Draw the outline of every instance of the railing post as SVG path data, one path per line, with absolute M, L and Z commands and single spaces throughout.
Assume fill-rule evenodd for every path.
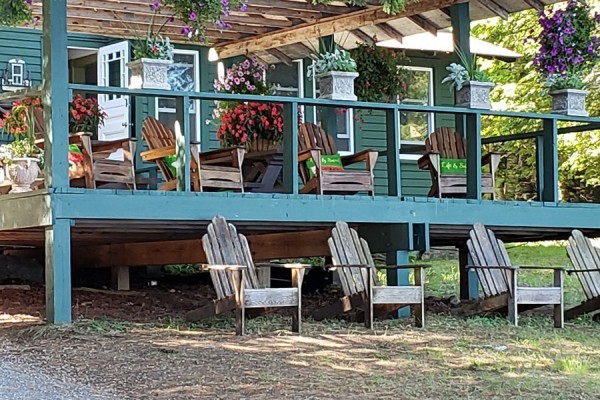
M 481 157 L 482 152 L 481 147 L 481 115 L 478 113 L 469 113 L 466 118 L 467 159 L 467 198 L 469 199 L 482 200 L 482 194 L 481 171 L 482 166 Z
M 45 111 L 44 116 L 45 132 L 45 185 L 49 188 L 65 188 L 69 187 L 68 166 L 68 112 L 69 94 L 67 66 L 68 62 L 67 47 L 67 0 L 43 0 L 43 87 L 43 104 Z
M 557 202 L 559 198 L 558 175 L 558 131 L 556 119 L 544 119 L 542 133 L 536 137 L 537 170 L 538 188 L 538 197 L 539 201 L 548 202 Z
M 188 96 L 176 97 L 176 121 L 175 126 L 176 148 L 176 154 L 178 162 L 176 166 L 177 174 L 177 191 L 191 191 L 191 147 L 190 114 L 189 110 L 190 106 L 190 100 Z
M 400 198 L 402 193 L 401 184 L 401 170 L 399 154 L 400 150 L 400 121 L 399 110 L 395 108 L 386 110 L 386 133 L 387 155 L 388 187 L 388 195 L 391 196 Z
M 298 102 L 283 103 L 283 120 L 284 124 L 283 137 L 283 157 L 284 161 L 283 168 L 283 188 L 285 193 L 298 194 L 299 190 L 298 169 L 298 112 Z

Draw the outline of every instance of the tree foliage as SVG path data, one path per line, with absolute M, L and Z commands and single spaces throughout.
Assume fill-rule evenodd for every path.
M 485 21 L 473 27 L 473 33 L 476 37 L 513 50 L 524 56 L 511 64 L 496 60 L 486 62 L 484 67 L 491 80 L 497 84 L 492 94 L 492 99 L 499 109 L 528 112 L 550 112 L 551 101 L 544 86 L 543 79 L 536 73 L 533 63 L 537 49 L 536 43 L 528 38 L 537 36 L 541 31 L 538 21 L 539 16 L 534 10 L 514 14 L 505 21 L 497 19 Z M 559 141 L 559 172 L 563 198 L 568 201 L 589 201 L 600 202 L 600 194 L 597 188 L 600 184 L 600 131 L 561 135 Z M 495 150 L 502 152 L 506 155 L 498 176 L 501 187 L 499 196 L 505 199 L 532 200 L 536 198 L 537 183 L 535 141 L 531 140 L 512 141 L 496 146 Z M 537 131 L 541 129 L 541 122 L 529 119 L 495 118 L 484 120 L 482 136 L 494 136 Z M 586 80 L 592 92 L 588 98 L 588 110 L 592 116 L 600 116 L 600 96 L 597 85 L 600 75 L 597 70 L 587 75 Z M 588 1 L 592 7 L 600 8 L 600 0 Z

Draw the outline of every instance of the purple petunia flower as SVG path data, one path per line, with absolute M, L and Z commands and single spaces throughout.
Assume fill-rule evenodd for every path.
M 189 15 L 189 20 L 191 21 L 195 21 L 197 20 L 197 16 L 196 12 L 192 11 Z

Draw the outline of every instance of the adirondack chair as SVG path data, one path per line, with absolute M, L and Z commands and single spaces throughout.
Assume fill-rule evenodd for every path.
M 202 308 L 191 311 L 185 316 L 188 321 L 195 321 L 231 310 L 236 310 L 236 332 L 239 336 L 244 334 L 245 317 L 245 309 L 258 309 L 286 307 L 296 309 L 292 315 L 292 331 L 301 332 L 301 288 L 305 270 L 306 264 L 260 264 L 265 267 L 278 267 L 291 269 L 293 288 L 265 288 L 260 285 L 256 268 L 261 266 L 254 264 L 249 246 L 245 236 L 237 233 L 235 226 L 229 223 L 222 216 L 215 216 L 209 225 L 206 233 L 202 239 L 204 251 L 208 262 L 208 266 L 217 296 L 217 299 Z
M 583 302 L 579 305 L 565 311 L 565 319 L 572 319 L 582 314 L 592 312 L 600 309 L 600 248 L 595 247 L 590 240 L 583 235 L 581 231 L 574 229 L 567 245 L 567 252 L 574 269 L 567 271 L 570 274 L 575 274 L 578 278 L 581 284 L 587 300 Z
M 457 132 L 453 129 L 448 127 L 442 127 L 436 129 L 426 140 L 425 144 L 426 152 L 418 161 L 418 165 L 420 169 L 430 171 L 432 186 L 427 196 L 440 198 L 445 195 L 456 196 L 465 196 L 467 192 L 466 183 L 466 175 L 463 173 L 454 173 L 442 172 L 442 159 L 455 159 L 462 160 L 466 159 L 467 151 L 467 142 L 462 135 Z M 482 166 L 489 166 L 491 172 L 482 172 L 482 193 L 491 195 L 493 200 L 495 197 L 495 176 L 501 156 L 499 153 L 488 153 L 482 157 Z
M 191 152 L 192 186 L 193 190 L 202 192 L 206 188 L 239 190 L 244 193 L 244 185 L 242 173 L 242 167 L 245 151 L 244 147 L 234 147 L 199 153 L 199 147 L 197 143 L 192 143 Z M 175 134 L 168 128 L 154 117 L 147 117 L 144 121 L 142 128 L 142 135 L 150 150 L 141 153 L 142 160 L 156 163 L 166 182 L 160 186 L 158 190 L 175 190 L 177 186 L 176 177 L 167 164 L 165 157 L 176 155 Z
M 512 266 L 511 262 L 503 242 L 495 237 L 494 233 L 481 224 L 475 224 L 471 232 L 467 245 L 472 262 L 469 268 L 475 270 L 485 298 L 482 303 L 478 305 L 477 312 L 484 312 L 497 310 L 508 307 L 508 315 L 511 322 L 516 326 L 518 325 L 518 307 L 522 305 L 529 308 L 545 305 L 554 305 L 554 326 L 561 329 L 564 324 L 563 281 L 563 268 L 542 268 L 548 270 L 552 270 L 554 274 L 554 287 L 527 287 L 518 285 L 517 276 L 519 271 L 523 269 L 543 269 L 539 267 Z
M 378 152 L 373 150 L 365 150 L 355 154 L 341 157 L 343 167 L 361 162 L 365 162 L 364 170 L 353 169 L 349 170 L 325 170 L 321 164 L 321 155 L 336 155 L 337 151 L 333 138 L 317 125 L 310 123 L 303 123 L 299 130 L 299 171 L 304 185 L 300 192 L 304 194 L 309 193 L 323 194 L 327 193 L 350 194 L 366 190 L 370 195 L 374 195 L 374 177 L 373 172 L 378 156 Z M 307 162 L 310 158 L 314 161 L 316 171 L 311 178 Z
M 425 265 L 390 266 L 385 268 L 404 269 L 414 269 L 415 285 L 403 286 L 381 286 L 367 242 L 358 236 L 357 230 L 349 228 L 348 224 L 344 222 L 337 222 L 328 241 L 334 267 L 336 267 L 345 296 L 335 303 L 313 312 L 313 318 L 318 321 L 344 313 L 360 307 L 364 308 L 366 328 L 372 329 L 375 314 L 386 314 L 406 305 L 413 305 L 416 327 L 423 327 L 425 314 L 424 297 Z

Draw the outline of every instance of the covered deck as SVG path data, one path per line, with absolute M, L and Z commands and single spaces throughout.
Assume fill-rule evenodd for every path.
M 374 252 L 387 253 L 390 261 L 405 263 L 409 250 L 428 250 L 431 245 L 453 245 L 463 249 L 470 227 L 478 221 L 495 230 L 506 241 L 565 239 L 574 227 L 592 236 L 600 236 L 600 204 L 568 204 L 560 201 L 558 171 L 558 135 L 595 129 L 600 126 L 600 118 L 569 117 L 554 114 L 493 111 L 453 107 L 335 101 L 273 96 L 230 95 L 207 92 L 186 92 L 127 89 L 68 84 L 65 68 L 67 27 L 67 0 L 45 0 L 43 10 L 45 66 L 43 87 L 35 91 L 0 96 L 4 100 L 41 93 L 44 99 L 47 130 L 45 188 L 28 193 L 0 196 L 0 246 L 8 254 L 44 257 L 46 269 L 47 319 L 52 323 L 71 322 L 71 267 L 122 267 L 205 262 L 200 239 L 213 215 L 222 215 L 252 237 L 250 245 L 256 260 L 318 256 L 328 256 L 326 240 L 335 221 L 342 220 L 358 227 Z M 176 191 L 105 189 L 83 189 L 70 187 L 67 169 L 68 135 L 53 135 L 53 132 L 68 132 L 67 105 L 72 93 L 111 94 L 136 98 L 171 98 L 176 100 L 178 126 L 176 130 L 178 166 Z M 285 128 L 283 144 L 282 193 L 193 192 L 192 187 L 191 165 L 190 102 L 199 100 L 202 109 L 218 100 L 282 103 Z M 385 122 L 379 138 L 379 159 L 385 163 L 375 195 L 318 195 L 300 194 L 301 185 L 298 166 L 299 106 L 311 107 L 364 109 L 384 116 Z M 467 138 L 467 198 L 440 198 L 407 196 L 403 192 L 404 175 L 400 163 L 400 113 L 417 111 L 450 116 Z M 537 163 L 538 199 L 530 202 L 488 200 L 482 193 L 482 148 L 486 145 L 505 141 L 534 139 Z M 349 14 L 360 12 L 361 18 L 348 18 L 347 24 L 337 27 L 326 18 L 271 32 L 262 32 L 260 37 L 243 39 L 237 48 L 230 43 L 217 43 L 217 53 L 224 57 L 254 52 L 254 48 L 288 29 L 316 29 L 316 24 L 333 26 L 332 34 L 352 28 L 359 29 L 383 18 L 375 6 L 360 10 L 348 10 Z M 401 17 L 424 23 L 422 15 L 445 14 L 449 5 L 458 44 L 468 48 L 469 3 L 461 1 L 423 1 Z M 524 118 L 539 121 L 539 131 L 481 139 L 481 126 L 498 118 Z M 470 293 L 465 269 L 462 275 L 461 296 L 466 297 Z M 211 143 L 211 131 L 204 126 L 200 133 L 202 143 Z M 519 6 L 546 4 L 538 1 L 524 1 Z M 376 12 L 366 24 L 364 14 Z M 390 282 L 408 277 L 394 274 Z M 149 174 L 148 170 L 139 167 L 138 173 Z M 135 132 L 141 142 L 140 129 Z

